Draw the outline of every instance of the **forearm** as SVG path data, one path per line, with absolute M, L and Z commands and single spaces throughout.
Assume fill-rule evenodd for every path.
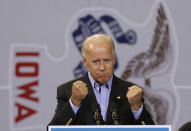
M 141 114 L 139 118 L 136 120 L 136 124 L 139 125 L 154 125 L 155 124 L 151 117 L 151 116 L 147 110 L 146 109 L 144 105 L 143 104 L 143 109 Z
M 62 106 L 58 104 L 57 107 L 56 111 L 52 120 L 49 125 L 66 125 L 71 118 L 72 118 L 73 121 L 75 117 L 75 114 L 73 110 L 70 105 L 69 101 L 67 102 L 63 105 Z

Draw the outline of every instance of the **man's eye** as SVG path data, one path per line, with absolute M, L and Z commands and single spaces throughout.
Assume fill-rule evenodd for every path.
M 108 59 L 103 60 L 106 62 L 110 62 L 112 60 Z
M 98 61 L 100 60 L 94 60 L 91 62 L 96 63 L 100 62 Z

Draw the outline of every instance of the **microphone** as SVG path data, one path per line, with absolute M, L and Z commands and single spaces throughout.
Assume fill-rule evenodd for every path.
M 119 125 L 119 116 L 117 110 L 118 112 L 117 108 L 117 104 L 115 102 L 111 102 L 110 106 L 109 110 L 110 108 L 111 115 L 114 125 Z
M 99 104 L 98 103 L 94 103 L 91 105 L 91 109 L 93 113 L 94 117 L 95 120 L 97 125 L 102 125 L 103 123 L 103 119 L 101 114 L 101 110 Z

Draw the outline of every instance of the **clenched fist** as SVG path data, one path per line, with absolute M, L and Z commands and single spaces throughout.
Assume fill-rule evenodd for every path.
M 133 111 L 135 111 L 139 110 L 140 106 L 141 108 L 142 103 L 142 99 L 143 95 L 142 97 L 143 91 L 143 89 L 136 85 L 134 85 L 130 87 L 129 88 L 126 94 L 126 98 L 127 98 L 130 104 Z
M 84 83 L 84 82 L 79 80 L 79 81 L 74 82 L 72 88 L 72 93 L 71 100 L 73 104 L 73 105 L 78 106 L 80 105 L 81 101 L 85 98 L 88 93 L 88 88 L 86 87 L 86 83 Z

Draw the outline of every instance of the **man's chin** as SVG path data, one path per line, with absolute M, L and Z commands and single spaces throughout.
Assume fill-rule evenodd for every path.
M 104 84 L 108 82 L 108 79 L 102 79 L 98 81 L 100 84 Z

